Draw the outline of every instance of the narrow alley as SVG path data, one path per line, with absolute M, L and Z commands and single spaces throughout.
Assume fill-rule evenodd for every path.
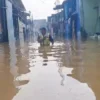
M 0 100 L 100 100 L 100 1 L 98 0 L 0 0 Z

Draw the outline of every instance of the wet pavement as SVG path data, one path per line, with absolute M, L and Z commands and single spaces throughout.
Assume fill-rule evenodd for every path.
M 28 42 L 30 43 L 24 43 L 21 45 L 13 43 L 9 45 L 5 43 L 6 44 L 0 44 L 0 100 L 100 100 L 100 42 L 89 40 L 91 41 L 81 42 L 82 41 L 77 42 L 73 42 L 59 41 L 54 44 L 54 46 L 46 47 L 40 47 L 38 43 Z

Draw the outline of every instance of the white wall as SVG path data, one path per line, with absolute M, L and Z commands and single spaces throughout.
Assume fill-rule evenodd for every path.
M 8 34 L 9 42 L 13 43 L 11 42 L 13 41 L 14 42 L 15 41 L 14 32 L 13 19 L 13 18 L 12 14 L 13 16 L 12 11 L 12 3 L 10 1 L 6 0 L 6 3 L 7 9 L 6 9 L 7 21 Z
M 88 34 L 93 35 L 96 31 L 99 31 L 98 29 L 97 30 L 95 30 L 96 29 L 96 21 L 97 21 L 97 10 L 93 8 L 95 7 L 95 5 L 97 5 L 97 1 L 99 1 L 99 0 L 80 0 L 83 1 L 83 10 L 84 10 L 84 27 L 85 27 L 85 29 L 87 31 Z M 82 9 L 82 8 L 81 8 Z M 82 10 L 81 11 L 82 11 Z
M 25 24 L 23 22 L 19 20 L 19 33 L 20 45 L 22 48 L 24 45 L 24 38 L 23 27 L 25 27 Z
M 16 55 L 16 47 L 15 43 L 14 30 L 13 22 L 12 9 L 12 3 L 7 0 L 6 1 L 7 10 L 6 8 L 7 19 L 7 23 L 8 33 L 9 42 L 10 56 L 10 71 L 12 72 L 13 70 L 14 74 L 13 75 L 17 74 L 16 65 L 17 60 Z

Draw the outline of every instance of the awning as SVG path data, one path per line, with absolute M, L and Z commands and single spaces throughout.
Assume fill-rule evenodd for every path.
M 63 5 L 57 5 L 54 9 L 54 10 L 63 9 Z
M 24 4 L 23 5 L 22 0 L 8 0 L 14 5 L 12 6 L 16 6 L 14 7 L 19 10 L 24 11 L 26 10 Z
M 62 4 L 61 5 L 57 5 L 54 9 L 55 10 L 63 9 L 64 5 L 68 0 L 64 0 Z

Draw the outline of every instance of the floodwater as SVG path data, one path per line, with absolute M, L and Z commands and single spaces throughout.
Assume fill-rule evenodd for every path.
M 100 42 L 96 41 L 88 40 L 90 41 L 82 42 L 81 41 L 75 42 L 71 42 L 61 41 L 55 42 L 54 46 L 46 47 L 40 47 L 38 43 L 28 42 L 30 43 L 24 43 L 21 45 L 13 43 L 9 44 L 0 44 L 0 100 L 100 100 Z

